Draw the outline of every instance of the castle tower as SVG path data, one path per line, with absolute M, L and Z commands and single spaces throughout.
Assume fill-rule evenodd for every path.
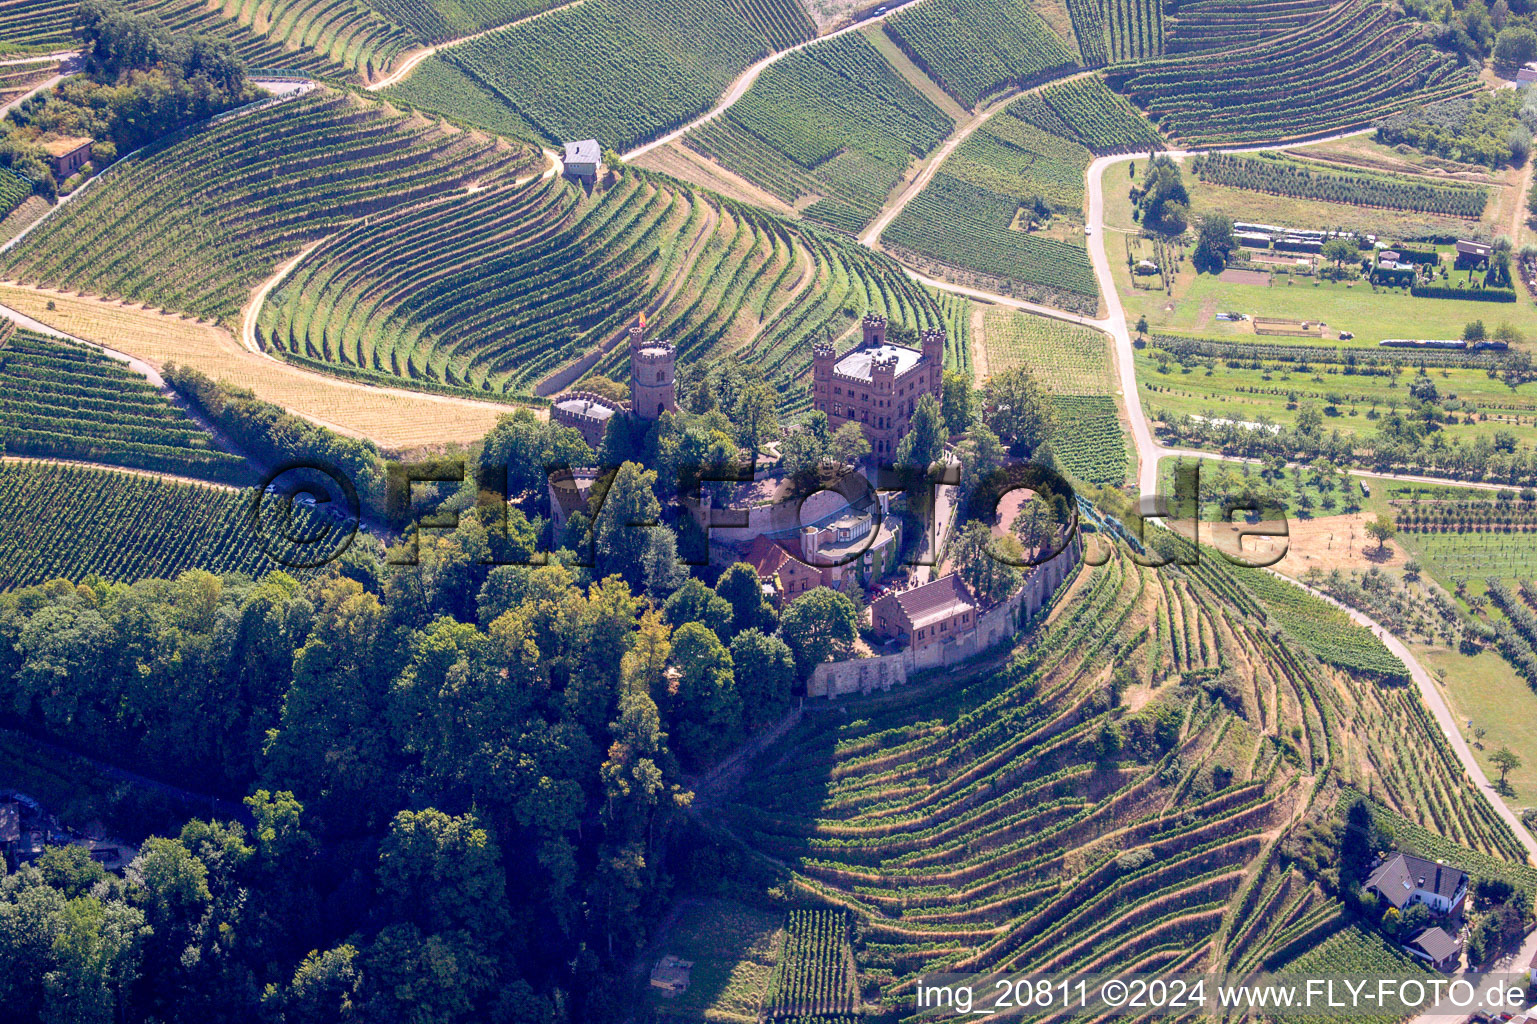
M 863 338 L 862 347 L 871 347 L 884 345 L 886 341 L 887 321 L 885 317 L 873 314 L 868 314 L 862 319 Z
M 943 377 L 944 353 L 947 335 L 943 329 L 925 329 L 921 336 L 921 349 L 923 362 L 928 366 L 925 372 L 927 376 L 923 383 L 926 390 L 935 397 L 943 400 Z
M 813 365 L 812 394 L 814 408 L 831 411 L 833 407 L 830 403 L 832 398 L 831 385 L 836 363 L 836 351 L 831 341 L 821 341 L 813 344 Z
M 645 338 L 646 326 L 645 317 L 643 312 L 639 324 L 631 328 L 629 337 L 631 410 L 639 417 L 649 420 L 657 420 L 663 411 L 676 411 L 675 384 L 676 350 L 670 342 L 647 342 Z

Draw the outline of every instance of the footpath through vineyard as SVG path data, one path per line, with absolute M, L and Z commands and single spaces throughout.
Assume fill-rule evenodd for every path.
M 414 50 L 404 55 L 398 66 L 386 76 L 369 83 L 366 87 L 368 91 L 377 92 L 404 81 L 420 63 L 443 50 L 467 44 L 484 36 L 583 5 L 587 0 L 571 0 L 571 2 L 529 15 L 504 24 L 490 27 L 478 32 Z

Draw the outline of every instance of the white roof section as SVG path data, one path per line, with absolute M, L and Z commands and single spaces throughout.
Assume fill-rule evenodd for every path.
M 601 148 L 596 140 L 590 139 L 576 142 L 568 142 L 564 144 L 566 163 L 593 164 L 599 163 L 601 159 Z
M 887 343 L 883 345 L 856 349 L 844 355 L 835 365 L 835 372 L 840 375 L 868 381 L 873 379 L 872 364 L 878 359 L 883 361 L 896 360 L 896 376 L 901 376 L 918 365 L 922 358 L 922 353 L 916 349 Z

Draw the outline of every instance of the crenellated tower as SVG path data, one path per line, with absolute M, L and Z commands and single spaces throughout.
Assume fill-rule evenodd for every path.
M 885 345 L 888 321 L 885 317 L 875 314 L 867 314 L 862 321 L 863 339 L 861 347 L 866 348 L 881 346 Z
M 920 390 L 926 391 L 942 401 L 943 397 L 943 377 L 944 355 L 947 338 L 946 332 L 938 327 L 923 330 L 921 337 L 921 352 L 926 378 L 920 382 Z
M 815 342 L 813 346 L 813 372 L 811 389 L 814 408 L 825 410 L 831 408 L 832 384 L 837 358 L 835 347 L 830 340 Z
M 643 315 L 640 324 L 631 328 L 629 338 L 631 412 L 644 419 L 656 421 L 664 411 L 677 411 L 675 390 L 676 349 L 669 341 L 646 341 L 645 319 Z

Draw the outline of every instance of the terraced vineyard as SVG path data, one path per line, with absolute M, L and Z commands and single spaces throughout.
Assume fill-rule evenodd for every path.
M 885 20 L 885 32 L 917 65 L 962 105 L 973 109 L 985 98 L 1012 86 L 1026 86 L 1046 79 L 1077 65 L 1075 57 L 1025 0 L 926 0 Z
M 71 41 L 71 20 L 76 5 L 55 0 L 0 0 L 0 52 L 43 50 L 64 46 Z
M 532 148 L 446 127 L 423 117 L 403 115 L 349 94 L 318 90 L 308 96 L 193 130 L 187 138 L 168 140 L 149 155 L 116 164 L 96 187 L 56 213 L 45 232 L 34 232 L 4 256 L 3 273 L 10 279 L 130 299 L 233 324 L 254 285 L 307 242 L 334 232 L 361 217 L 379 215 L 439 196 L 468 182 L 533 170 L 542 159 Z
M 1165 23 L 1165 48 L 1169 54 L 1238 49 L 1304 29 L 1312 22 L 1324 17 L 1339 0 L 1187 0 L 1170 13 Z
M 1490 196 L 1487 189 L 1473 186 L 1441 185 L 1388 176 L 1323 170 L 1310 163 L 1266 153 L 1250 156 L 1212 154 L 1200 158 L 1198 174 L 1202 180 L 1225 186 L 1299 198 L 1372 207 L 1405 210 L 1476 220 L 1480 219 Z
M 387 377 L 428 387 L 524 394 L 564 366 L 560 387 L 588 371 L 623 376 L 628 356 L 619 337 L 645 308 L 653 335 L 673 339 L 684 360 L 734 351 L 778 380 L 787 411 L 806 407 L 810 397 L 799 379 L 809 365 L 811 342 L 829 331 L 838 336 L 868 309 L 915 328 L 944 325 L 934 298 L 910 282 L 893 262 L 848 240 L 792 224 L 745 205 L 712 200 L 665 179 L 630 171 L 612 188 L 590 196 L 555 178 L 459 195 L 433 205 L 372 218 L 341 233 L 305 259 L 263 308 L 259 319 L 261 338 L 293 360 L 375 380 Z
M 1309 19 L 1295 34 L 1263 42 L 1246 49 L 1174 56 L 1109 71 L 1111 83 L 1149 113 L 1165 133 L 1191 145 L 1214 145 L 1295 138 L 1352 128 L 1409 106 L 1474 90 L 1477 82 L 1450 56 L 1421 41 L 1413 24 L 1376 0 L 1348 0 Z
M 179 407 L 173 405 L 141 376 L 96 351 L 24 331 L 17 331 L 0 345 L 0 449 L 9 454 L 104 463 L 233 482 L 249 482 L 249 471 L 244 459 L 217 449 L 211 437 Z
M 35 61 L 28 61 L 24 63 L 8 63 L 0 66 L 0 103 L 7 103 L 20 97 L 45 82 L 57 73 L 60 66 L 58 60 L 45 58 Z
M 895 71 L 862 35 L 852 33 L 794 53 L 765 70 L 745 96 L 725 114 L 685 135 L 684 143 L 793 205 L 814 199 L 804 210 L 807 217 L 853 233 L 873 219 L 911 160 L 928 154 L 954 127 L 950 119 Z
M 239 572 L 254 575 L 284 567 L 264 552 L 259 536 L 250 528 L 250 492 L 173 482 L 146 476 L 54 464 L 7 462 L 0 465 L 0 592 L 59 578 L 79 581 L 92 574 L 116 582 L 153 577 L 171 577 L 195 567 L 216 573 Z M 295 575 L 307 575 L 304 570 L 284 569 Z
M 974 670 L 862 702 L 854 715 L 809 713 L 750 767 L 741 796 L 725 812 L 725 824 L 752 848 L 786 866 L 784 886 L 809 902 L 854 913 L 860 973 L 903 1012 L 912 1012 L 915 980 L 938 972 L 1242 969 L 1285 962 L 1343 928 L 1340 908 L 1278 854 L 1278 834 L 1302 816 L 1332 806 L 1333 790 L 1312 780 L 1328 775 L 1376 793 L 1391 807 L 1452 840 L 1512 860 L 1523 853 L 1515 837 L 1465 779 L 1413 689 L 1371 684 L 1319 661 L 1270 627 L 1273 613 L 1217 558 L 1183 569 L 1149 570 L 1114 555 L 1102 568 L 1085 568 L 1048 623 L 1033 631 L 1002 668 Z M 1380 967 L 1382 946 L 1339 939 L 1317 954 L 1334 970 Z M 1128 681 L 1124 698 L 1105 697 L 1113 670 Z M 1328 621 L 1326 610 L 1312 605 L 1306 615 Z
M 225 20 L 223 25 L 207 24 L 221 35 L 230 28 L 245 30 L 265 42 L 279 54 L 292 53 L 312 55 L 332 64 L 366 76 L 389 67 L 398 54 L 418 42 L 409 30 L 360 0 L 224 0 L 222 9 L 195 2 L 190 8 L 200 7 Z M 136 0 L 153 11 L 162 0 Z M 180 6 L 181 18 L 192 17 L 195 10 Z M 268 66 L 285 67 L 292 65 L 284 61 Z
M 811 38 L 814 26 L 796 0 L 590 0 L 582 4 L 439 53 L 423 65 L 446 61 L 464 73 L 454 86 L 460 92 L 471 82 L 482 95 L 476 106 L 511 108 L 547 141 L 596 137 L 604 146 L 624 150 L 676 127 L 709 108 L 747 65 L 780 47 Z M 452 101 L 417 87 L 408 93 L 426 106 L 450 111 Z
M 418 42 L 435 43 L 468 35 L 501 25 L 505 25 L 558 5 L 560 0 L 409 0 L 369 0 L 367 5 L 385 20 L 406 29 Z M 248 7 L 248 0 L 225 0 L 227 11 L 233 6 Z

